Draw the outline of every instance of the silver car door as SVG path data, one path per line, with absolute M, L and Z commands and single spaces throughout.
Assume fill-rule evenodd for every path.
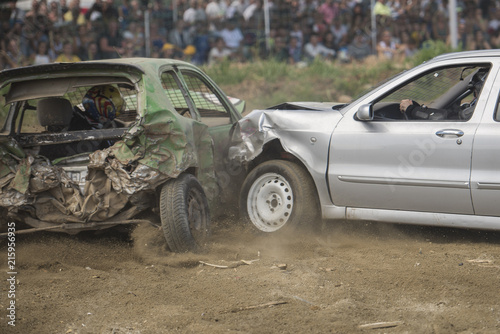
M 444 120 L 410 120 L 390 118 L 381 118 L 371 121 L 361 121 L 356 119 L 354 110 L 347 112 L 333 133 L 331 140 L 328 180 L 333 203 L 340 206 L 433 212 L 472 214 L 473 210 L 471 201 L 470 182 L 471 157 L 474 135 L 487 100 L 480 97 L 475 104 L 475 111 L 469 120 L 448 119 Z M 399 110 L 399 104 L 393 96 L 394 102 L 385 102 L 385 109 L 392 109 L 395 116 Z M 435 77 L 444 75 L 436 71 Z M 430 72 L 429 77 L 434 77 L 434 73 Z

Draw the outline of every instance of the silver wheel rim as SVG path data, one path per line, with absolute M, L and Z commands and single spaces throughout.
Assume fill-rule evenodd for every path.
M 266 173 L 255 180 L 249 190 L 247 202 L 247 212 L 252 223 L 260 230 L 264 232 L 273 232 L 282 228 L 290 218 L 293 208 L 293 192 L 287 180 L 281 175 L 274 173 Z

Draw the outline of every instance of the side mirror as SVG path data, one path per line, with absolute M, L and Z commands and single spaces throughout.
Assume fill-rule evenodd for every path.
M 371 121 L 374 119 L 373 106 L 370 104 L 366 104 L 361 106 L 360 107 L 356 113 L 356 118 L 361 121 Z

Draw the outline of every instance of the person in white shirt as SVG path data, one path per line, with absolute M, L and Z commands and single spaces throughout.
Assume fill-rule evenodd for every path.
M 227 47 L 233 51 L 235 51 L 239 50 L 241 43 L 243 40 L 243 35 L 240 29 L 238 28 L 233 20 L 230 20 L 226 21 L 226 26 L 220 33 L 220 35 L 223 39 Z
M 206 15 L 208 20 L 212 21 L 221 19 L 222 15 L 222 11 L 220 6 L 218 2 L 215 0 L 211 0 L 207 5 L 205 9 Z
M 34 55 L 33 64 L 36 65 L 43 64 L 47 64 L 52 63 L 53 59 L 49 54 L 48 46 L 47 42 L 41 41 L 38 45 L 36 54 Z
M 192 0 L 188 3 L 190 4 L 189 8 L 184 11 L 183 17 L 183 21 L 188 22 L 186 23 L 193 24 L 196 20 L 196 12 L 197 4 L 196 0 Z
M 306 44 L 304 48 L 304 53 L 306 57 L 309 61 L 313 61 L 315 58 L 320 57 L 327 59 L 332 59 L 336 54 L 335 50 L 327 48 L 319 42 L 319 38 L 318 34 L 312 34 L 309 43 Z
M 217 37 L 215 41 L 215 46 L 211 49 L 209 53 L 208 60 L 209 65 L 212 65 L 221 62 L 230 57 L 232 53 L 231 50 L 227 49 L 225 45 L 224 41 L 221 37 Z

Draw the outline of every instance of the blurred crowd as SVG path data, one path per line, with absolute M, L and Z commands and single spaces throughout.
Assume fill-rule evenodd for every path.
M 23 11 L 12 0 L 0 8 L 0 69 L 35 64 L 141 56 L 183 59 L 198 65 L 215 63 L 228 59 L 241 62 L 271 58 L 293 64 L 310 62 L 317 58 L 345 62 L 360 61 L 373 54 L 387 59 L 400 60 L 410 57 L 431 40 L 450 44 L 448 0 L 377 0 L 372 9 L 370 0 L 269 0 L 265 9 L 263 0 L 163 0 L 96 0 L 87 8 L 81 7 L 80 0 L 32 0 L 31 10 Z M 500 48 L 500 0 L 457 0 L 458 26 L 458 45 L 463 50 Z M 371 10 L 376 18 L 376 35 L 372 33 Z M 147 30 L 145 22 L 149 22 Z

